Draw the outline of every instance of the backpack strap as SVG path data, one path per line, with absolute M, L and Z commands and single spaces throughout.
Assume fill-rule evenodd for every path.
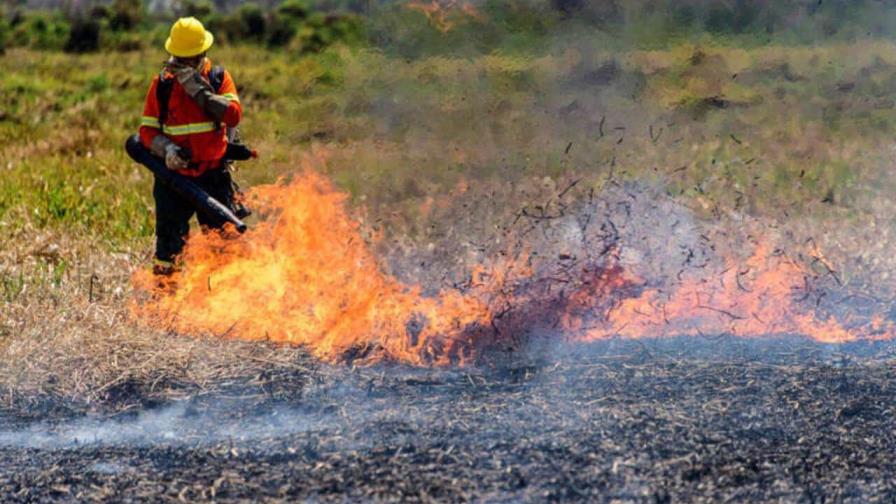
M 158 121 L 161 129 L 163 127 L 168 115 L 168 107 L 173 86 L 175 79 L 171 78 L 166 78 L 164 70 L 159 75 L 156 90 L 156 97 L 159 109 Z
M 210 70 L 208 75 L 210 84 L 215 94 L 220 94 L 220 89 L 223 84 L 224 72 L 224 68 L 220 66 L 213 66 Z M 215 122 L 215 130 L 220 130 L 221 126 L 221 122 Z
M 170 99 L 175 79 L 171 78 L 166 78 L 165 71 L 159 73 L 159 78 L 156 89 L 156 96 L 159 109 L 159 115 L 158 120 L 160 127 L 163 127 L 167 118 Z M 209 73 L 209 81 L 215 93 L 219 95 L 224 77 L 224 67 L 216 65 L 212 67 Z
M 216 94 L 220 94 L 220 90 L 223 84 L 224 76 L 224 67 L 215 65 L 211 68 L 209 74 L 209 81 L 213 89 Z

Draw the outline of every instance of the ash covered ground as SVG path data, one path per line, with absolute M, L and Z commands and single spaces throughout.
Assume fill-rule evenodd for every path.
M 798 338 L 751 340 L 722 337 L 599 342 L 546 348 L 533 345 L 526 351 L 496 357 L 492 366 L 447 370 L 423 370 L 390 365 L 356 368 L 297 365 L 294 373 L 235 385 L 230 392 L 150 405 L 108 418 L 54 414 L 49 420 L 31 421 L 6 413 L 0 435 L 0 496 L 4 501 L 113 499 L 135 501 L 277 499 L 292 500 L 585 501 L 680 502 L 734 500 L 821 502 L 826 501 L 894 501 L 896 470 L 894 344 L 821 345 Z

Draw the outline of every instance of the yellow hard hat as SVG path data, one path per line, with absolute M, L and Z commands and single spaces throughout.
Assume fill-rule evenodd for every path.
M 171 28 L 170 35 L 165 44 L 165 49 L 174 56 L 179 57 L 191 57 L 196 56 L 205 52 L 212 46 L 214 39 L 212 33 L 206 30 L 200 21 L 193 17 L 187 17 L 178 19 Z

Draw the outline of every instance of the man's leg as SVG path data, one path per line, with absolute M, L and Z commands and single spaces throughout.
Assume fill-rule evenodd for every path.
M 170 274 L 174 269 L 174 262 L 177 255 L 181 253 L 184 246 L 186 237 L 189 232 L 189 220 L 194 212 L 193 208 L 176 193 L 156 179 L 154 182 L 153 193 L 156 205 L 156 250 L 154 271 L 159 274 Z

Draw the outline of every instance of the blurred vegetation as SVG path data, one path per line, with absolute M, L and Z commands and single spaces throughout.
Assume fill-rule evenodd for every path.
M 0 20 L 0 47 L 10 46 L 44 50 L 64 50 L 68 52 L 91 52 L 100 50 L 135 51 L 165 40 L 170 22 L 178 16 L 193 16 L 201 19 L 214 34 L 218 44 L 255 43 L 274 48 L 282 47 L 299 52 L 316 52 L 335 43 L 357 43 L 363 41 L 363 24 L 358 16 L 346 11 L 322 11 L 314 9 L 302 0 L 288 0 L 270 10 L 265 10 L 251 2 L 243 3 L 233 11 L 219 13 L 209 0 L 184 0 L 176 3 L 173 10 L 163 13 L 149 13 L 142 1 L 115 0 L 110 3 L 96 2 L 93 6 L 76 10 L 56 9 L 51 11 L 27 10 L 20 7 L 5 7 Z
M 475 54 L 497 50 L 532 50 L 552 41 L 559 35 L 577 37 L 584 33 L 601 40 L 609 48 L 657 48 L 702 37 L 712 37 L 715 42 L 741 46 L 752 46 L 770 43 L 806 44 L 822 40 L 845 41 L 870 37 L 887 37 L 896 32 L 896 17 L 890 3 L 873 0 L 832 0 L 823 2 L 750 0 L 486 0 L 469 2 L 449 0 L 285 0 L 268 9 L 252 2 L 238 2 L 232 9 L 220 10 L 212 0 L 178 0 L 167 12 L 149 12 L 143 1 L 83 2 L 78 10 L 70 7 L 44 11 L 24 10 L 17 1 L 5 0 L 0 23 L 0 47 L 12 46 L 80 52 L 103 49 L 124 51 L 137 50 L 164 40 L 169 22 L 177 16 L 195 16 L 207 24 L 222 44 L 250 43 L 302 52 L 316 52 L 335 43 L 368 44 L 408 57 L 439 54 Z

